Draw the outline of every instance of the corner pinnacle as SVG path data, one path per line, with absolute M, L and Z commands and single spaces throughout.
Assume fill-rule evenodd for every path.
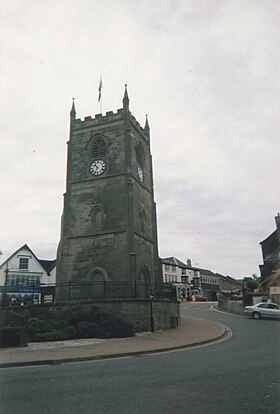
M 123 99 L 122 103 L 123 101 L 123 108 L 128 111 L 129 109 L 129 101 L 127 89 L 127 84 L 125 84 L 125 90 Z
M 76 115 L 75 105 L 74 100 L 75 102 L 75 98 L 71 98 L 73 99 L 72 106 L 70 113 L 71 119 L 75 119 Z
M 148 116 L 146 113 L 146 118 L 145 125 L 144 129 L 147 131 L 151 130 L 150 129 L 148 120 Z

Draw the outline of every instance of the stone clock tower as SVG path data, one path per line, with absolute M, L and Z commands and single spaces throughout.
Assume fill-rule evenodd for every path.
M 150 150 L 150 132 L 147 118 L 143 129 L 130 111 L 128 94 L 126 86 L 122 106 L 116 113 L 111 112 L 77 120 L 74 102 L 70 113 L 70 138 L 68 144 L 67 173 L 66 192 L 64 196 L 64 208 L 61 227 L 61 238 L 58 249 L 57 264 L 57 283 L 72 282 L 121 281 L 135 281 L 157 283 L 162 283 L 161 270 L 158 254 L 156 214 L 156 208 L 154 200 L 152 161 Z

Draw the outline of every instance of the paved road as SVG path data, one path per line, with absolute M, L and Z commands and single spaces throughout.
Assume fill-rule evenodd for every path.
M 278 321 L 268 320 L 257 321 L 215 312 L 208 303 L 192 303 L 182 305 L 182 313 L 214 320 L 223 323 L 231 328 L 233 332 L 232 338 L 226 341 L 199 348 L 163 354 L 53 366 L 5 369 L 1 374 L 1 414 L 31 414 L 36 413 L 47 414 L 90 414 L 200 414 L 273 414 L 280 413 L 279 388 L 280 367 L 279 354 L 280 335 L 279 331 L 280 325 Z

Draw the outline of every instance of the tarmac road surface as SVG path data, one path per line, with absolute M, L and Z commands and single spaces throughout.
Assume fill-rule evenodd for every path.
M 262 321 L 215 312 L 209 303 L 182 304 L 182 313 L 207 320 L 216 321 L 230 327 L 233 333 L 230 339 L 204 346 L 179 351 L 112 359 L 42 366 L 7 368 L 1 370 L 1 414 L 34 414 L 87 413 L 102 414 L 223 414 L 273 414 L 280 413 L 279 388 L 279 322 L 271 320 Z

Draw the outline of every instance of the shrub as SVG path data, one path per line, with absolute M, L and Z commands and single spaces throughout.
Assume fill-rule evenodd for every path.
M 95 306 L 88 307 L 83 307 L 79 305 L 74 306 L 56 307 L 51 307 L 48 309 L 38 309 L 36 317 L 29 318 L 28 323 L 28 332 L 30 341 L 46 341 L 85 338 L 101 338 L 124 337 L 133 336 L 135 332 L 132 323 L 113 310 L 109 311 L 104 311 Z M 31 314 L 34 316 L 35 312 L 31 310 Z
M 29 340 L 33 341 L 37 341 L 36 336 L 42 334 L 47 331 L 48 331 L 49 326 L 47 322 L 47 321 L 37 318 L 30 318 L 27 323 L 28 335 Z
M 66 335 L 65 334 L 62 330 L 56 330 L 58 329 L 50 331 L 49 331 L 42 333 L 35 334 L 33 337 L 33 342 L 35 341 L 39 342 L 50 341 L 55 341 L 67 339 Z
M 1 311 L 0 316 L 0 326 L 4 327 L 7 326 L 24 326 L 25 322 L 25 316 L 14 311 L 9 309 Z

